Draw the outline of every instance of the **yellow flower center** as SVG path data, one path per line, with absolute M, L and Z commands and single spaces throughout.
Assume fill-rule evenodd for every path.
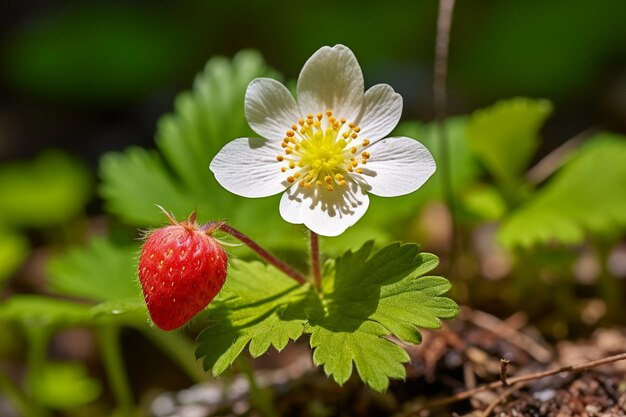
M 284 152 L 277 156 L 277 160 L 286 164 L 280 168 L 282 172 L 287 174 L 287 182 L 292 183 L 297 182 L 299 186 L 307 188 L 324 186 L 325 190 L 332 191 L 337 186 L 346 186 L 349 174 L 354 172 L 363 173 L 361 165 L 365 165 L 370 156 L 369 152 L 364 150 L 371 142 L 367 139 L 359 139 L 360 127 L 352 123 L 346 123 L 344 118 L 336 119 L 329 109 L 325 114 L 320 113 L 315 116 L 311 114 L 291 126 L 281 144 Z

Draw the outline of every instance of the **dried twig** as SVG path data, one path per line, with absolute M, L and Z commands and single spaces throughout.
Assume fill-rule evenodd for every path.
M 626 360 L 626 352 L 620 354 L 614 355 L 601 359 L 574 365 L 566 366 L 507 379 L 508 383 L 512 386 L 521 383 L 543 378 L 565 372 L 579 372 L 591 369 L 606 364 L 613 363 L 619 361 Z M 502 381 L 495 381 L 495 382 L 484 384 L 472 389 L 465 390 L 449 396 L 423 404 L 413 405 L 409 404 L 402 416 L 410 416 L 424 409 L 432 409 L 467 399 L 481 392 L 488 390 L 492 390 L 503 386 Z
M 506 387 L 510 386 L 510 385 L 507 380 L 507 369 L 510 362 L 510 360 L 502 358 L 500 360 L 500 375 L 501 381 L 503 386 Z
M 494 316 L 484 312 L 473 310 L 463 306 L 461 317 L 482 328 L 502 337 L 512 344 L 524 350 L 535 359 L 542 363 L 548 363 L 552 358 L 552 352 L 529 336 L 508 325 L 507 323 Z

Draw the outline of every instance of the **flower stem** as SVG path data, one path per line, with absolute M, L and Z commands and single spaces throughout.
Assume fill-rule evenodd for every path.
M 311 245 L 310 249 L 311 253 L 311 264 L 312 272 L 314 279 L 314 284 L 317 289 L 321 288 L 321 270 L 320 261 L 319 242 L 318 235 L 314 231 L 310 230 L 310 237 Z
M 307 281 L 300 273 L 282 261 L 271 254 L 246 235 L 234 228 L 222 222 L 219 226 L 220 230 L 236 238 L 246 245 L 269 263 L 289 276 L 301 284 L 305 284 Z

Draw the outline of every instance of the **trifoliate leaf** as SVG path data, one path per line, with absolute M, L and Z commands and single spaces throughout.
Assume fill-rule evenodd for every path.
M 545 187 L 538 191 L 528 203 L 515 212 L 503 224 L 499 234 L 502 243 L 508 246 L 517 246 L 528 247 L 536 244 L 554 241 L 566 244 L 575 244 L 583 241 L 587 232 L 605 236 L 612 236 L 625 230 L 626 226 L 626 194 L 623 190 L 626 182 L 626 140 L 623 136 L 606 133 L 599 133 L 591 139 L 555 176 Z
M 140 300 L 141 291 L 136 278 L 136 257 L 139 249 L 134 246 L 116 246 L 109 241 L 101 238 L 94 238 L 87 246 L 70 249 L 68 252 L 53 259 L 49 265 L 50 284 L 52 288 L 61 294 L 81 297 L 96 301 L 114 301 L 126 299 L 133 299 Z
M 198 336 L 196 357 L 204 357 L 205 370 L 211 369 L 213 374 L 217 376 L 227 369 L 249 343 L 249 353 L 254 357 L 260 356 L 272 346 L 278 350 L 282 350 L 290 340 L 295 340 L 302 335 L 308 312 L 317 307 L 311 299 L 312 293 L 309 285 L 300 285 L 292 279 L 274 268 L 258 262 L 248 263 L 234 259 L 230 265 L 226 283 L 217 299 L 210 304 L 206 319 L 209 323 L 208 327 Z
M 325 372 L 341 384 L 350 376 L 353 362 L 361 379 L 372 388 L 380 391 L 386 389 L 390 378 L 404 378 L 403 363 L 408 361 L 408 355 L 401 349 L 382 336 L 393 336 L 405 343 L 419 344 L 422 338 L 416 327 L 435 328 L 440 327 L 440 319 L 454 317 L 458 312 L 458 306 L 450 299 L 442 296 L 450 289 L 450 283 L 444 278 L 424 275 L 437 266 L 438 260 L 435 255 L 419 252 L 417 245 L 396 243 L 388 245 L 372 255 L 373 242 L 369 242 L 356 252 L 349 252 L 335 261 L 334 276 L 327 277 L 323 297 L 326 314 L 322 319 L 311 318 L 308 331 L 312 333 L 310 345 L 316 349 L 314 356 L 316 364 L 324 366 Z
M 38 377 L 33 379 L 31 386 L 32 394 L 38 403 L 47 407 L 61 410 L 74 408 L 81 405 L 86 404 L 96 399 L 100 394 L 102 389 L 99 380 L 89 377 L 87 367 L 81 363 L 56 363 L 50 362 L 45 364 Z
M 409 360 L 408 354 L 389 338 L 394 337 L 402 342 L 416 344 L 422 342 L 417 327 L 436 328 L 440 326 L 440 319 L 455 317 L 459 308 L 451 299 L 442 296 L 450 289 L 450 283 L 444 278 L 424 275 L 437 266 L 439 260 L 433 255 L 420 252 L 415 244 L 391 244 L 372 254 L 373 244 L 371 240 L 355 252 L 349 251 L 334 261 L 326 264 L 321 292 L 314 289 L 310 284 L 300 285 L 274 268 L 255 262 L 233 261 L 225 286 L 217 300 L 210 304 L 207 314 L 208 326 L 198 338 L 197 357 L 204 357 L 204 366 L 217 376 L 228 368 L 248 344 L 252 357 L 260 356 L 272 346 L 279 350 L 285 347 L 289 340 L 295 340 L 305 332 L 311 334 L 311 346 L 315 349 L 313 357 L 315 364 L 319 365 L 341 385 L 352 375 L 353 362 L 361 379 L 373 389 L 380 391 L 387 389 L 390 378 L 402 378 L 406 375 L 403 364 Z
M 513 183 L 527 166 L 537 149 L 539 142 L 538 132 L 546 118 L 550 115 L 552 108 L 551 103 L 546 100 L 537 100 L 522 98 L 516 98 L 499 102 L 488 108 L 476 111 L 472 116 L 467 127 L 467 138 L 472 150 L 496 179 L 507 184 Z
M 88 171 L 83 164 L 63 153 L 58 151 L 48 151 L 38 156 L 31 162 L 17 162 L 5 165 L 0 170 L 0 222 L 18 226 L 43 227 L 62 223 L 77 215 L 84 207 L 91 195 L 91 179 Z

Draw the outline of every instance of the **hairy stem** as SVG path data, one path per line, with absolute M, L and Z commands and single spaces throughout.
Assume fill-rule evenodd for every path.
M 304 276 L 281 260 L 271 254 L 246 235 L 234 228 L 224 223 L 220 223 L 218 229 L 234 237 L 246 245 L 269 263 L 289 276 L 301 284 L 305 284 L 307 281 Z M 209 228 L 212 226 L 208 225 L 206 226 Z
M 451 214 L 453 235 L 451 240 L 450 253 L 452 260 L 456 247 L 456 241 L 458 234 L 458 227 L 456 218 L 454 197 L 451 176 L 451 169 L 448 138 L 446 126 L 447 110 L 447 85 L 449 42 L 452 18 L 455 0 L 439 0 L 439 7 L 435 51 L 433 90 L 434 97 L 435 117 L 437 125 L 440 159 L 442 189 L 445 200 Z
M 314 283 L 316 288 L 321 288 L 321 268 L 320 261 L 319 242 L 318 235 L 314 231 L 310 230 L 310 240 L 311 244 L 310 248 L 311 256 L 311 264 L 312 274 L 314 279 Z

